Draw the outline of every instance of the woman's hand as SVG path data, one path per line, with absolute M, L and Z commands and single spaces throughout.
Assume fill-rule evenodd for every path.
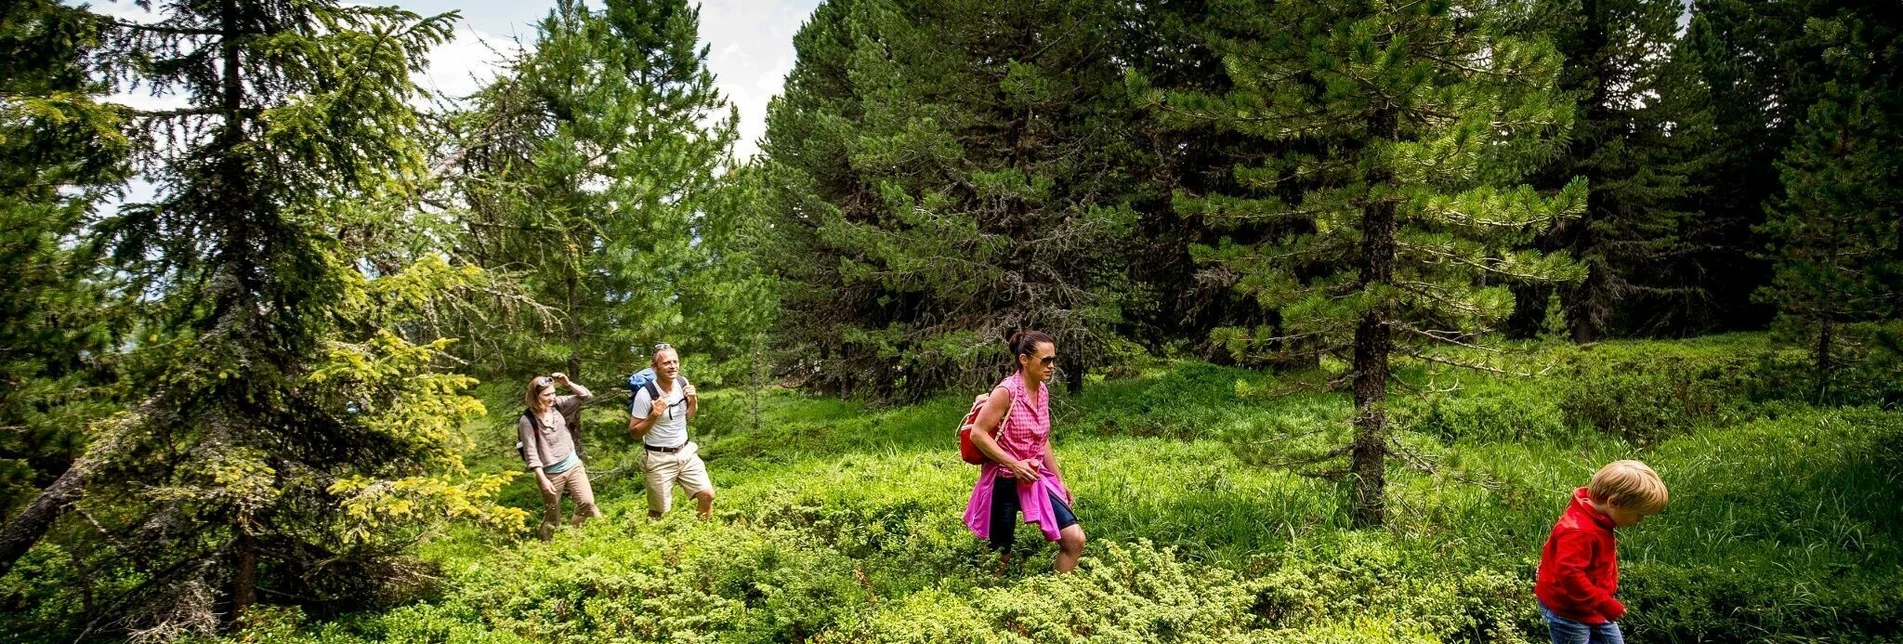
M 539 468 L 536 472 L 537 482 L 540 489 L 543 494 L 548 496 L 552 496 L 556 495 L 556 490 L 551 481 Z
M 565 386 L 571 385 L 569 379 L 564 373 L 556 372 L 550 375 L 555 380 Z
M 1009 470 L 1013 477 L 1021 483 L 1028 483 L 1038 479 L 1038 462 L 1029 458 L 1021 460 L 1008 461 L 1003 464 Z

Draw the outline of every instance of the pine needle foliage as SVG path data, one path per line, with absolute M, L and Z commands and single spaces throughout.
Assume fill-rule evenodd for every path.
M 1576 282 L 1580 268 L 1568 257 L 1525 250 L 1534 231 L 1580 214 L 1587 186 L 1578 180 L 1549 195 L 1520 182 L 1529 166 L 1549 158 L 1574 119 L 1571 101 L 1555 89 L 1561 61 L 1551 42 L 1517 29 L 1527 6 L 1515 3 L 1449 1 L 1413 2 L 1313 0 L 1276 3 L 1212 2 L 1210 22 L 1246 32 L 1210 35 L 1235 89 L 1219 93 L 1157 89 L 1135 74 L 1130 85 L 1146 94 L 1162 119 L 1184 128 L 1213 128 L 1290 145 L 1286 154 L 1233 170 L 1242 194 L 1178 194 L 1177 212 L 1214 223 L 1274 220 L 1289 223 L 1267 239 L 1194 246 L 1192 256 L 1242 275 L 1236 286 L 1281 314 L 1281 326 L 1218 329 L 1215 336 L 1233 352 L 1316 350 L 1343 358 L 1356 396 L 1353 444 L 1313 456 L 1317 462 L 1349 457 L 1348 467 L 1321 472 L 1355 478 L 1356 523 L 1375 526 L 1383 522 L 1384 456 L 1390 451 L 1385 407 L 1393 355 L 1444 362 L 1427 348 L 1437 344 L 1474 344 L 1513 310 L 1508 282 Z

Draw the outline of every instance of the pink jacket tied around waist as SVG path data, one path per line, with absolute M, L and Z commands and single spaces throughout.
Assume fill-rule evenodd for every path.
M 1068 503 L 1071 496 L 1061 478 L 1042 464 L 1049 449 L 1050 418 L 1047 391 L 1033 405 L 1020 372 L 997 384 L 1011 393 L 1013 406 L 999 437 L 999 442 L 1006 452 L 1019 458 L 1038 460 L 1039 477 L 1029 484 L 1018 484 L 1017 489 L 1024 522 L 1038 525 L 1047 541 L 1059 540 L 1058 519 L 1051 503 L 1051 494 Z M 964 518 L 966 526 L 980 539 L 990 539 L 992 499 L 995 485 L 1016 483 L 1002 464 L 988 461 L 981 466 L 980 476 L 968 503 Z

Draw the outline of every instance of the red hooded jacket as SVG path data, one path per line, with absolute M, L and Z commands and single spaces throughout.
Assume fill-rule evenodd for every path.
M 1613 597 L 1619 582 L 1613 519 L 1593 507 L 1585 487 L 1574 492 L 1572 503 L 1556 523 L 1543 546 L 1535 590 L 1537 598 L 1547 609 L 1561 617 L 1587 624 L 1599 624 L 1620 619 L 1625 611 L 1625 606 Z

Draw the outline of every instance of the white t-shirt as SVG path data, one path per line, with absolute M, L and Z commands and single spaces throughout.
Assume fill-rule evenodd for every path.
M 684 392 L 685 378 L 675 381 L 672 391 L 660 390 L 667 407 L 645 435 L 643 441 L 648 445 L 664 448 L 680 447 L 687 442 L 687 403 Z M 635 391 L 632 407 L 634 416 L 639 419 L 648 419 L 653 401 L 646 386 Z

